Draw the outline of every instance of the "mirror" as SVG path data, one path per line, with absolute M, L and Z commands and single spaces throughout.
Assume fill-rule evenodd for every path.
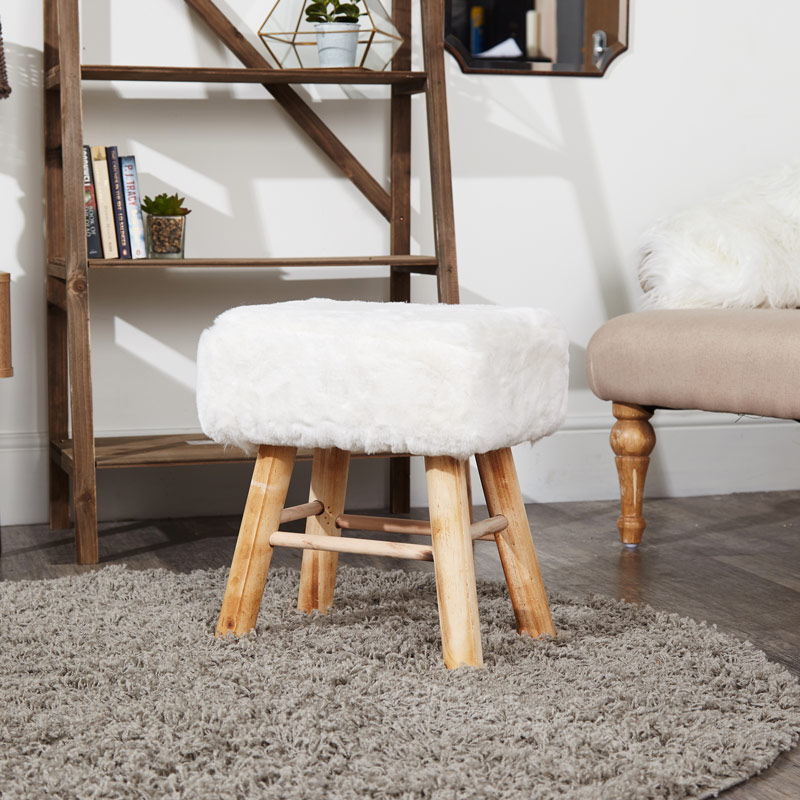
M 457 60 L 464 73 L 476 73 L 590 76 L 601 77 L 614 59 L 628 48 L 628 0 L 445 0 L 445 47 Z

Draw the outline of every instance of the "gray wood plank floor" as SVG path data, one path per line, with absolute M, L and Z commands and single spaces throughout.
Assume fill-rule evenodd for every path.
M 646 501 L 648 525 L 641 548 L 631 552 L 620 547 L 615 525 L 619 507 L 613 502 L 581 502 L 529 505 L 528 512 L 547 589 L 581 598 L 595 592 L 716 624 L 720 630 L 750 641 L 800 677 L 800 491 L 794 491 Z M 229 565 L 239 521 L 232 517 L 104 523 L 101 527 L 102 564 L 125 563 L 134 568 L 160 567 L 180 571 Z M 75 566 L 73 539 L 70 531 L 49 531 L 46 526 L 7 526 L 1 530 L 0 580 L 53 578 L 94 568 Z M 797 800 L 800 796 L 800 755 L 797 749 L 780 757 L 767 772 L 721 795 L 727 799 Z M 477 542 L 476 569 L 479 579 L 502 579 L 502 571 L 493 542 Z M 367 564 L 383 568 L 432 569 L 432 564 L 343 555 L 340 563 Z M 299 568 L 300 551 L 279 549 L 273 563 Z M 302 530 L 302 523 L 295 523 L 286 529 Z

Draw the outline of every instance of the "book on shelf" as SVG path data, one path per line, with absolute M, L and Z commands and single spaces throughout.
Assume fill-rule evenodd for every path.
M 83 170 L 84 192 L 85 221 L 87 241 L 87 253 L 89 258 L 103 258 L 102 245 L 99 228 L 97 206 L 95 194 L 91 153 L 89 146 L 83 146 Z
M 113 211 L 111 192 L 105 147 L 91 146 L 92 163 L 98 218 L 104 258 L 109 259 L 118 258 L 118 253 Z
M 108 146 L 106 150 L 113 214 L 113 218 L 118 248 L 118 257 L 122 259 L 131 259 L 131 253 L 124 192 L 119 162 L 118 150 L 117 146 Z
M 131 253 L 133 259 L 146 258 L 146 248 L 137 170 L 134 156 L 119 156 L 119 162 L 122 179 Z

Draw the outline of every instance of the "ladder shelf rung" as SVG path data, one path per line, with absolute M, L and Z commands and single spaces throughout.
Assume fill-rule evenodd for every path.
M 379 256 L 339 256 L 317 257 L 265 258 L 193 258 L 171 259 L 90 259 L 88 263 L 90 268 L 96 270 L 163 269 L 170 268 L 198 268 L 202 269 L 239 268 L 348 267 L 360 267 L 387 266 L 414 272 L 433 274 L 437 268 L 437 259 L 431 256 L 415 255 L 383 255 Z
M 149 82 L 249 83 L 268 84 L 339 84 L 362 85 L 387 85 L 395 87 L 396 92 L 411 94 L 424 91 L 426 83 L 426 72 L 403 70 L 378 71 L 361 68 L 346 68 L 284 69 L 265 67 L 198 67 L 85 64 L 81 66 L 81 78 L 85 81 L 102 81 L 107 80 Z M 45 74 L 45 89 L 50 90 L 59 88 L 61 79 L 59 66 L 55 66 Z
M 239 449 L 215 443 L 200 433 L 180 433 L 176 434 L 143 434 L 132 436 L 95 437 L 95 469 L 106 469 L 198 465 L 221 463 L 252 463 L 256 456 L 249 456 Z M 51 459 L 69 474 L 73 474 L 74 462 L 73 439 L 51 440 Z M 300 449 L 297 456 L 298 460 L 311 460 L 314 451 Z M 354 456 L 358 458 L 385 458 L 396 454 L 381 453 Z

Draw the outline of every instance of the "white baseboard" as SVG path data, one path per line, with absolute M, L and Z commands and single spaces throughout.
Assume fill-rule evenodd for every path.
M 745 418 L 698 412 L 658 412 L 653 419 L 659 441 L 652 455 L 646 490 L 648 496 L 686 496 L 800 488 L 800 425 L 794 422 Z M 126 469 L 101 471 L 99 478 L 99 518 L 116 519 L 241 513 L 249 480 L 247 465 L 218 465 L 180 468 Z M 547 502 L 617 498 L 618 492 L 613 456 L 607 441 L 613 419 L 603 414 L 569 416 L 562 430 L 532 447 L 523 445 L 513 450 L 525 500 Z M 0 525 L 41 523 L 47 520 L 48 441 L 44 432 L 0 434 Z M 353 461 L 347 500 L 352 508 L 379 508 L 385 505 L 388 485 L 386 468 L 376 469 L 374 461 Z M 427 503 L 422 459 L 412 459 L 412 505 L 423 506 Z M 290 490 L 290 502 L 303 502 L 307 492 L 308 464 L 300 465 Z M 102 435 L 115 436 L 176 432 L 171 431 L 105 431 Z M 475 503 L 483 503 L 479 480 L 474 473 L 473 488 Z

